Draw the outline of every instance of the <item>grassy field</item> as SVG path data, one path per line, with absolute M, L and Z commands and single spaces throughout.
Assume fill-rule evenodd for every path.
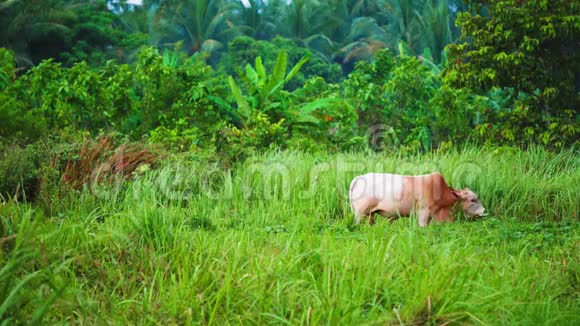
M 553 154 L 535 148 L 525 152 L 509 149 L 484 150 L 468 148 L 463 151 L 415 156 L 388 154 L 306 154 L 294 152 L 271 153 L 254 158 L 229 171 L 189 158 L 168 159 L 160 169 L 141 173 L 132 181 L 107 186 L 95 185 L 83 191 L 63 195 L 31 205 L 8 203 L 0 205 L 2 247 L 0 264 L 0 321 L 88 324 L 304 324 L 308 325 L 389 324 L 579 325 L 580 321 L 579 289 L 580 261 L 578 210 L 580 203 L 580 158 L 574 150 Z M 375 225 L 354 225 L 347 198 L 349 182 L 355 175 L 371 171 L 413 174 L 440 171 L 454 188 L 467 186 L 477 192 L 491 216 L 472 221 L 460 217 L 456 223 L 419 228 L 416 219 L 401 219 L 391 224 L 380 218 Z

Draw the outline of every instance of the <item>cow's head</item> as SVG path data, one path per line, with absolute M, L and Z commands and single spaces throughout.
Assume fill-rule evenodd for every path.
M 461 190 L 454 190 L 455 195 L 457 196 L 462 209 L 465 214 L 471 217 L 480 217 L 486 215 L 485 210 L 482 204 L 479 200 L 474 192 L 468 188 Z

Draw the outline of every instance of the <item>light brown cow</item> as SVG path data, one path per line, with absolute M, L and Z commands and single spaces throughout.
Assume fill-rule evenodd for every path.
M 453 221 L 451 214 L 452 209 L 457 205 L 469 216 L 481 216 L 485 215 L 485 209 L 474 192 L 467 188 L 460 190 L 456 190 L 448 186 L 442 175 L 438 173 L 433 173 L 425 175 L 410 176 L 380 173 L 369 173 L 354 178 L 350 185 L 349 196 L 354 213 L 356 224 L 360 223 L 362 217 L 370 217 L 370 224 L 374 223 L 373 213 L 377 213 L 385 217 L 396 218 L 400 216 L 409 216 L 413 211 L 418 217 L 419 226 L 426 226 L 432 218 L 441 221 Z

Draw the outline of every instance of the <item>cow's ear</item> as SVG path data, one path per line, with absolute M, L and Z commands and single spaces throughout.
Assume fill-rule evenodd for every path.
M 459 198 L 463 199 L 465 196 L 464 192 L 462 191 L 464 190 L 459 190 L 453 189 L 453 193 Z

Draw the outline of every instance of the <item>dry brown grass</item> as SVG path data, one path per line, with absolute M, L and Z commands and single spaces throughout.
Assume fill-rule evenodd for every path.
M 76 189 L 80 189 L 86 184 L 107 182 L 115 179 L 122 178 L 126 179 L 130 178 L 139 167 L 143 165 L 154 166 L 160 157 L 151 151 L 143 145 L 138 143 L 125 143 L 118 146 L 112 137 L 105 136 L 95 141 L 91 140 L 86 141 L 81 147 L 76 158 L 67 160 L 64 170 L 61 177 L 61 182 Z

